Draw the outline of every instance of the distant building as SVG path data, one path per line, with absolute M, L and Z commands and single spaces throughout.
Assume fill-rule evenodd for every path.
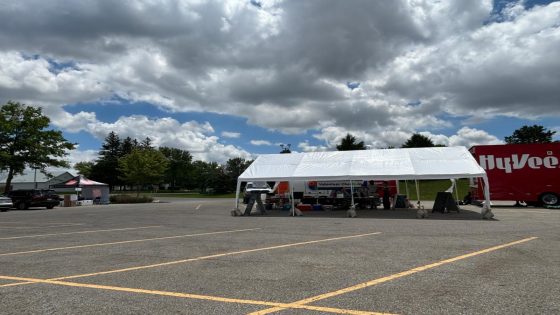
M 39 171 L 35 172 L 35 170 L 31 169 L 26 169 L 23 174 L 14 176 L 11 183 L 12 189 L 10 190 L 23 189 L 50 189 L 51 186 L 65 182 L 75 177 L 76 176 L 68 172 L 62 172 L 54 173 L 52 177 L 48 177 Z M 7 173 L 3 172 L 0 175 L 0 186 L 3 192 L 8 175 Z

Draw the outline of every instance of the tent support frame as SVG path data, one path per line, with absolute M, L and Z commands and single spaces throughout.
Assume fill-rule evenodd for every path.
M 487 175 L 482 175 L 483 185 L 483 191 L 485 200 L 484 201 L 481 213 L 483 219 L 491 219 L 495 216 L 491 209 L 490 192 L 488 177 Z M 300 216 L 301 212 L 295 208 L 295 201 L 294 196 L 293 181 L 289 181 L 291 202 L 291 216 Z M 235 206 L 232 211 L 232 215 L 240 215 L 239 206 L 239 197 L 241 184 L 241 180 L 238 179 L 237 182 L 235 198 Z M 353 183 L 350 179 L 351 197 L 351 206 L 349 211 L 348 209 L 348 216 L 352 217 L 356 216 Z M 420 198 L 420 190 L 418 180 L 414 179 L 415 183 L 418 210 L 424 210 Z M 455 184 L 455 192 L 458 200 L 458 188 Z M 407 194 L 408 196 L 408 184 L 406 179 L 405 184 Z
M 483 182 L 484 186 L 483 189 L 485 200 L 485 201 L 482 208 L 481 213 L 483 219 L 491 219 L 495 216 L 494 215 L 491 210 L 490 193 L 488 178 L 486 174 L 481 178 L 483 178 Z

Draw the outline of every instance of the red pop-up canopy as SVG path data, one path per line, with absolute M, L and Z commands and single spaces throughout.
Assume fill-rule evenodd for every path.
M 81 188 L 81 196 L 85 199 L 95 200 L 99 200 L 99 203 L 105 204 L 109 204 L 109 187 L 107 184 L 95 181 L 88 179 L 82 175 L 79 175 L 63 183 L 52 186 L 54 188 Z

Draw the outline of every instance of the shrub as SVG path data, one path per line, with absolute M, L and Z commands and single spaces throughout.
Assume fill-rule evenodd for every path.
M 153 198 L 149 196 L 141 196 L 121 195 L 111 195 L 110 198 L 110 202 L 116 204 L 138 203 L 151 203 L 153 200 Z

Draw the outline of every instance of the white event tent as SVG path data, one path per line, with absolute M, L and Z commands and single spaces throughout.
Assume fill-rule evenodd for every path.
M 432 147 L 428 148 L 410 148 L 366 150 L 318 152 L 261 155 L 238 177 L 236 195 L 236 210 L 238 207 L 241 182 L 258 181 L 288 181 L 293 188 L 292 182 L 319 180 L 323 181 L 336 180 L 409 180 L 436 179 L 483 178 L 484 184 L 485 203 L 482 212 L 483 218 L 491 218 L 488 177 L 485 171 L 477 162 L 469 151 L 464 147 Z

